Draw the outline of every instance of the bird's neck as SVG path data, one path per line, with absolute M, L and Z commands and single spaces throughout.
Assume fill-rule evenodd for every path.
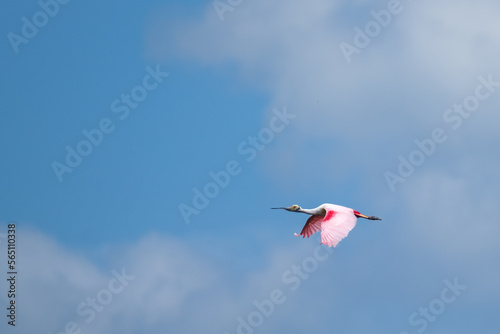
M 299 212 L 300 212 L 311 215 L 317 215 L 324 216 L 326 212 L 322 208 L 318 207 L 319 208 L 309 209 L 300 209 Z

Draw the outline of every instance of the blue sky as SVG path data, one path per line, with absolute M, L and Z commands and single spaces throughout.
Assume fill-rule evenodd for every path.
M 293 333 L 331 331 L 342 333 L 496 333 L 498 327 L 500 247 L 497 242 L 500 193 L 498 142 L 500 95 L 498 3 L 490 0 L 468 1 L 295 1 L 188 2 L 160 1 L 91 4 L 45 0 L 10 3 L 1 12 L 0 26 L 4 36 L 1 50 L 0 151 L 4 162 L 0 165 L 0 265 L 6 273 L 5 235 L 8 222 L 16 222 L 18 231 L 19 293 L 16 328 L 1 322 L 2 332 L 83 333 Z M 326 202 L 349 206 L 365 214 L 383 217 L 383 222 L 362 221 L 332 252 L 317 240 L 292 237 L 303 225 L 307 216 L 273 211 L 269 207 L 297 204 L 310 209 Z M 92 150 L 69 172 L 57 175 L 53 163 L 66 164 L 67 149 Z M 215 194 L 197 209 L 193 202 L 197 190 L 204 192 L 208 186 Z M 221 174 L 229 164 L 234 172 L 215 189 L 211 173 Z M 180 206 L 194 209 L 187 219 Z M 36 35 L 27 25 L 39 22 Z M 8 304 L 6 293 L 1 292 L 0 303 Z M 95 133 L 91 145 L 84 132 Z

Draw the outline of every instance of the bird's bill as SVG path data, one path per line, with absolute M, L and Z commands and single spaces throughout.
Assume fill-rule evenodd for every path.
M 360 213 L 355 213 L 356 216 L 359 217 L 363 218 L 368 219 L 369 217 Z
M 293 205 L 289 207 L 280 207 L 270 208 L 273 209 L 283 209 L 289 211 L 296 211 L 301 208 L 300 207 L 296 205 Z
M 292 207 L 277 207 L 273 208 L 270 209 L 283 209 L 289 211 L 294 211 L 290 208 Z

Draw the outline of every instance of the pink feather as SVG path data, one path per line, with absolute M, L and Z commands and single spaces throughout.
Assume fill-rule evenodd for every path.
M 321 230 L 321 243 L 329 246 L 330 247 L 336 247 L 340 241 L 346 237 L 351 230 L 355 227 L 357 219 L 352 209 L 332 204 L 325 204 L 321 206 L 325 211 L 326 213 L 324 217 L 319 215 L 312 215 L 307 221 L 300 234 L 294 234 L 297 236 L 309 237 L 313 234 Z

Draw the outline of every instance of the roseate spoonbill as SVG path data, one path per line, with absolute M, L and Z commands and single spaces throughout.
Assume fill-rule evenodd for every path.
M 289 207 L 285 207 L 271 208 L 274 209 L 282 209 L 293 212 L 299 212 L 311 215 L 308 219 L 300 234 L 293 233 L 297 236 L 309 237 L 320 230 L 321 230 L 321 244 L 323 244 L 336 247 L 339 242 L 347 236 L 350 231 L 354 228 L 358 217 L 364 218 L 370 220 L 381 220 L 380 218 L 373 216 L 366 216 L 353 209 L 333 204 L 323 204 L 313 209 L 304 209 L 297 205 L 293 205 Z

